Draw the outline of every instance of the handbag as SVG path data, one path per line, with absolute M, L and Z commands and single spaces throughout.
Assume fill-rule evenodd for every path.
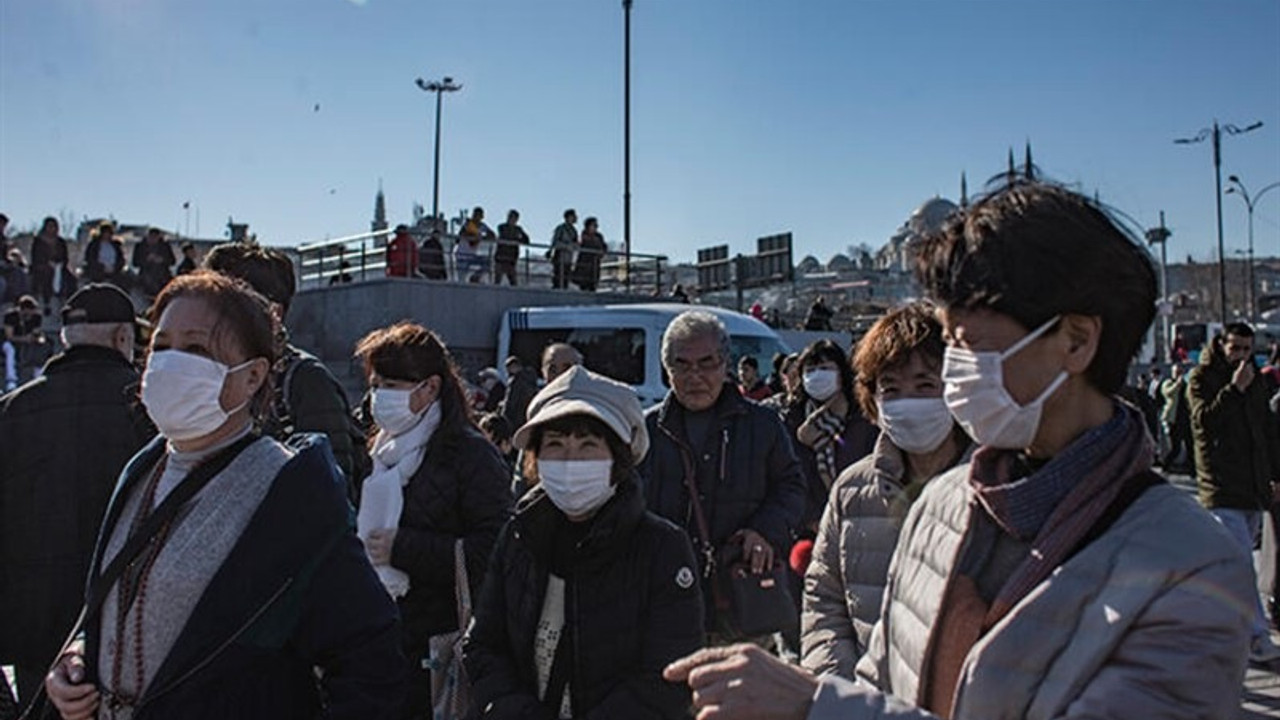
M 728 599 L 730 626 L 746 638 L 796 630 L 799 626 L 799 619 L 794 602 L 788 589 L 787 569 L 780 563 L 776 563 L 764 573 L 758 575 L 751 573 L 750 565 L 744 561 L 726 565 L 721 578 L 724 593 Z
M 741 543 L 732 541 L 717 553 L 713 549 L 709 528 L 693 478 L 692 469 L 686 466 L 686 480 L 694 515 L 698 528 L 700 548 L 704 556 L 704 579 L 709 580 L 716 608 L 728 625 L 732 632 L 740 637 L 752 637 L 796 629 L 800 624 L 795 604 L 788 589 L 787 568 L 778 562 L 761 575 L 751 573 L 750 564 L 742 560 Z
M 433 720 L 463 720 L 470 712 L 470 687 L 463 663 L 462 643 L 472 616 L 471 598 L 465 561 L 464 541 L 459 539 L 455 541 L 456 597 L 458 616 L 458 630 L 433 636 L 428 640 L 428 656 L 424 663 L 430 672 Z

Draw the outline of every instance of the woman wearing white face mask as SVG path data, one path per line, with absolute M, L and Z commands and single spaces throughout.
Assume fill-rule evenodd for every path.
M 703 637 L 702 606 L 691 544 L 682 530 L 646 511 L 633 468 L 648 449 L 648 435 L 638 400 L 630 387 L 576 366 L 549 383 L 530 403 L 528 422 L 514 434 L 513 444 L 525 450 L 525 475 L 537 484 L 522 499 L 498 542 L 465 649 L 467 670 L 474 686 L 475 704 L 486 718 L 606 718 L 622 720 L 687 718 L 690 697 L 686 688 L 663 681 L 659 673 L 665 664 L 701 645 Z
M 268 372 L 276 355 L 275 326 L 265 300 L 237 280 L 199 271 L 170 282 L 155 301 L 150 352 L 142 382 L 142 402 L 162 435 L 136 455 L 125 469 L 105 518 L 91 566 L 82 639 L 68 647 L 45 682 L 51 699 L 63 718 L 265 718 L 334 716 L 392 718 L 398 711 L 406 674 L 394 606 L 382 590 L 351 528 L 344 484 L 324 436 L 301 437 L 288 447 L 253 431 L 269 399 Z
M 495 538 L 508 516 L 510 474 L 502 458 L 471 420 L 461 381 L 446 347 L 432 331 L 408 321 L 368 333 L 357 345 L 356 356 L 362 360 L 372 395 L 371 411 L 377 428 L 369 450 L 375 468 L 363 485 L 357 525 L 369 555 L 387 591 L 397 599 L 402 619 L 405 653 L 414 669 L 403 717 L 418 717 L 431 708 L 431 675 L 421 664 L 429 655 L 432 638 L 460 631 L 457 592 L 456 543 L 462 542 L 468 592 L 478 594 Z
M 854 374 L 844 351 L 830 340 L 819 340 L 807 346 L 798 359 L 802 386 L 796 390 L 783 418 L 795 441 L 794 446 L 806 477 L 808 491 L 805 510 L 801 522 L 801 534 L 810 538 L 816 530 L 833 483 L 843 470 L 871 452 L 877 431 L 864 417 L 854 399 Z
M 878 617 L 890 560 L 906 510 L 932 477 L 967 458 L 972 444 L 953 420 L 944 400 L 940 375 L 944 350 L 941 328 L 931 304 L 914 303 L 894 309 L 877 321 L 859 343 L 852 363 L 858 374 L 857 399 L 864 412 L 882 427 L 873 452 L 845 470 L 834 484 L 820 525 L 811 562 L 806 573 L 801 643 L 803 666 L 818 675 L 829 674 L 851 677 L 858 658 L 865 652 L 871 629 Z

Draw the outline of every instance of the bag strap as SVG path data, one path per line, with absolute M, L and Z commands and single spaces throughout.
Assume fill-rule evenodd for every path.
M 696 483 L 694 469 L 688 453 L 681 448 L 681 454 L 684 467 L 684 480 L 689 493 L 690 502 L 698 529 L 699 538 L 704 560 L 703 575 L 708 579 L 714 576 L 716 568 L 715 548 L 710 535 L 709 526 L 702 505 L 698 487 Z
M 107 595 L 125 569 L 155 537 L 162 527 L 176 516 L 179 510 L 215 476 L 223 470 L 250 444 L 259 438 L 256 434 L 250 433 L 193 469 L 165 498 L 132 534 L 104 571 L 96 576 L 91 576 L 84 609 L 85 618 L 95 617 Z
M 472 616 L 472 601 L 468 578 L 464 548 L 464 540 L 460 538 L 455 541 L 455 580 L 456 586 L 455 593 L 458 613 L 459 631 L 465 632 Z

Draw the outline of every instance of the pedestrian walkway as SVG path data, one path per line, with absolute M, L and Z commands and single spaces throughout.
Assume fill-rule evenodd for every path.
M 1246 674 L 1240 713 L 1237 720 L 1247 720 L 1280 719 L 1280 661 L 1267 667 L 1250 666 Z M 1172 484 L 1194 494 L 1196 489 L 1194 479 L 1187 475 L 1166 475 Z M 1280 645 L 1280 633 L 1272 631 L 1272 640 Z

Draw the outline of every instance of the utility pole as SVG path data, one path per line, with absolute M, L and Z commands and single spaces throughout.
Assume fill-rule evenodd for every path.
M 1256 307 L 1254 268 L 1253 216 L 1257 200 L 1268 191 L 1280 186 L 1280 182 L 1273 183 L 1260 189 L 1256 194 L 1250 196 L 1244 184 L 1237 175 L 1230 175 L 1228 179 L 1230 185 L 1225 193 L 1239 195 L 1246 204 L 1248 214 L 1247 291 L 1246 297 L 1248 304 L 1247 318 L 1253 323 Z

